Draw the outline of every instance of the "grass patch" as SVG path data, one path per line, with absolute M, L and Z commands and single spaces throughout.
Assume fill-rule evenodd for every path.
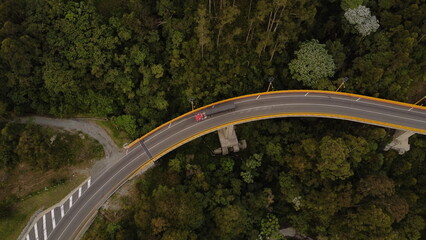
M 72 153 L 75 153 L 75 159 L 72 161 L 75 163 L 89 162 L 91 160 L 97 160 L 103 158 L 105 154 L 103 147 L 96 139 L 92 138 L 88 135 L 80 132 L 78 135 L 73 135 L 67 139 L 67 145 Z
M 21 201 L 18 201 L 14 207 L 13 214 L 9 217 L 5 219 L 0 219 L 0 239 L 17 239 L 19 235 L 29 220 L 32 215 L 36 211 L 42 207 L 47 208 L 57 203 L 70 193 L 74 189 L 82 183 L 87 177 L 82 175 L 78 175 L 66 181 L 62 184 L 57 185 L 45 191 L 43 189 L 39 192 L 33 193 L 32 196 L 25 199 Z
M 109 135 L 113 140 L 118 147 L 121 148 L 126 143 L 131 143 L 132 141 L 126 132 L 120 130 L 116 127 L 112 121 L 98 120 L 96 120 L 96 123 L 105 129 Z

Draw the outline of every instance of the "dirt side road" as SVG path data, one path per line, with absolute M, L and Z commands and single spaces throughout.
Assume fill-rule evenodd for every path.
M 123 149 L 118 148 L 113 141 L 109 136 L 106 131 L 95 123 L 89 120 L 76 118 L 72 119 L 63 119 L 51 118 L 36 116 L 29 117 L 18 118 L 15 120 L 24 123 L 31 121 L 36 124 L 53 127 L 61 128 L 70 131 L 80 131 L 85 133 L 99 141 L 99 143 L 103 146 L 105 153 L 105 158 L 97 161 L 90 171 L 90 175 L 92 176 L 92 179 L 96 178 L 100 173 L 111 166 L 115 162 L 119 160 L 124 154 Z

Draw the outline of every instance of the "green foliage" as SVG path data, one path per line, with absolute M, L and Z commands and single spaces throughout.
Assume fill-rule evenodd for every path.
M 216 226 L 215 231 L 215 235 L 220 239 L 233 239 L 242 234 L 246 231 L 249 222 L 248 213 L 246 209 L 239 205 L 230 205 L 226 207 L 214 210 L 214 221 Z
M 75 134 L 65 133 L 31 124 L 24 125 L 13 123 L 7 123 L 1 130 L 0 143 L 0 168 L 13 168 L 20 162 L 25 162 L 38 169 L 47 170 L 52 168 L 56 169 L 65 165 L 69 165 L 77 163 L 85 158 L 90 159 L 103 157 L 103 147 L 93 139 L 85 139 L 88 137 L 81 133 Z
M 378 146 L 383 146 L 387 141 L 385 132 L 374 127 L 335 120 L 305 119 L 276 119 L 242 125 L 238 129 L 238 135 L 247 139 L 256 139 L 247 150 L 225 156 L 213 156 L 205 146 L 213 146 L 218 143 L 215 135 L 209 135 L 181 147 L 178 152 L 172 152 L 161 160 L 138 181 L 137 190 L 132 201 L 124 205 L 126 218 L 115 223 L 123 227 L 119 232 L 146 238 L 164 239 L 279 239 L 278 231 L 281 225 L 291 225 L 300 234 L 318 239 L 421 239 L 420 233 L 424 227 L 424 217 L 425 209 L 421 197 L 425 192 L 426 181 L 423 155 L 426 146 L 423 136 L 413 136 L 410 153 L 403 156 L 382 151 Z M 400 162 L 410 163 L 412 167 L 404 169 L 403 174 L 394 172 Z M 383 164 L 373 168 L 378 160 L 382 156 Z M 242 172 L 251 177 L 241 177 Z M 104 228 L 96 231 L 106 231 L 108 224 Z M 289 132 L 289 125 L 296 133 Z M 268 148 L 265 154 L 258 153 Z
M 421 239 L 421 236 L 420 231 L 424 230 L 426 226 L 425 219 L 417 215 L 409 215 L 401 226 L 399 231 L 399 236 L 401 240 Z
M 425 14 L 426 4 L 422 1 L 363 1 L 359 0 L 241 1 L 140 1 L 6 0 L 0 4 L 0 118 L 29 113 L 58 116 L 88 115 L 114 119 L 115 130 L 124 130 L 135 138 L 168 120 L 190 110 L 188 99 L 193 96 L 197 107 L 226 98 L 266 90 L 266 76 L 275 76 L 274 89 L 299 89 L 304 87 L 335 90 L 343 77 L 351 78 L 344 91 L 409 102 L 424 94 Z M 280 223 L 290 224 L 303 234 L 319 239 L 420 239 L 420 232 L 424 227 L 425 205 L 421 198 L 426 194 L 424 138 L 414 136 L 411 151 L 404 156 L 381 150 L 388 138 L 387 130 L 338 121 L 313 119 L 293 119 L 261 122 L 241 126 L 241 130 L 251 147 L 244 152 L 217 159 L 196 145 L 182 150 L 185 154 L 173 156 L 168 163 L 154 168 L 159 170 L 139 183 L 138 195 L 126 219 L 115 223 L 100 222 L 92 239 L 255 239 L 259 236 L 263 218 L 269 213 L 277 217 Z M 58 135 L 53 143 L 45 130 L 17 129 L 9 125 L 3 128 L 0 140 L 0 162 L 2 170 L 16 165 L 21 158 L 46 168 L 74 162 L 65 143 L 76 139 Z M 354 14 L 348 22 L 343 14 L 361 4 L 369 6 Z
M 300 196 L 301 190 L 298 185 L 296 181 L 290 176 L 286 173 L 282 172 L 279 177 L 279 184 L 282 195 L 283 193 L 283 197 L 288 203 L 292 203 L 295 209 L 298 210 L 300 209 Z
M 300 46 L 300 49 L 295 52 L 296 58 L 292 60 L 289 64 L 289 68 L 292 75 L 296 80 L 303 82 L 303 84 L 309 87 L 317 88 L 321 83 L 326 81 L 327 77 L 330 77 L 334 75 L 335 65 L 332 56 L 328 54 L 324 44 L 320 44 L 319 41 L 314 39 L 310 41 L 302 43 Z
M 358 7 L 358 6 L 363 4 L 364 0 L 342 0 L 340 5 L 342 9 L 346 11 L 347 10 L 351 8 L 353 9 Z
M 12 215 L 13 215 L 15 209 L 14 209 L 16 201 L 16 197 L 12 196 L 9 196 L 0 200 L 0 219 L 2 219 L 10 217 Z
M 163 67 L 159 64 L 155 64 L 151 66 L 151 70 L 155 78 L 161 78 L 163 76 L 164 72 L 164 71 Z
M 125 115 L 134 115 L 140 133 L 146 132 L 170 117 L 168 111 L 178 115 L 188 110 L 187 98 L 196 97 L 198 106 L 228 97 L 248 93 L 257 92 L 264 89 L 264 75 L 274 75 L 277 80 L 274 84 L 278 89 L 301 88 L 300 84 L 291 80 L 290 75 L 308 87 L 326 89 L 336 89 L 328 79 L 337 69 L 336 80 L 348 75 L 351 81 L 345 90 L 392 99 L 406 100 L 411 94 L 410 89 L 423 81 L 421 61 L 424 52 L 422 27 L 424 4 L 415 2 L 408 8 L 403 2 L 382 0 L 369 6 L 381 21 L 382 27 L 369 39 L 346 34 L 351 30 L 340 19 L 343 12 L 336 10 L 337 2 L 321 2 L 310 0 L 296 1 L 273 1 L 209 2 L 194 4 L 187 2 L 162 1 L 158 2 L 109 1 L 34 1 L 27 5 L 27 0 L 15 2 L 6 0 L 2 4 L 0 36 L 1 80 L 2 85 L 0 111 L 3 117 L 11 114 L 34 113 L 67 116 L 79 114 L 107 117 Z M 323 45 L 311 40 L 304 44 L 317 47 L 290 61 L 290 54 L 302 52 L 302 48 L 295 52 L 295 46 L 308 37 L 331 41 L 326 45 L 335 62 L 334 66 Z M 340 2 L 344 10 L 357 8 L 361 0 L 345 0 Z
M 384 213 L 383 210 L 374 205 L 369 205 L 358 208 L 357 212 L 352 213 L 348 214 L 348 218 L 346 222 L 348 230 L 348 232 L 352 237 L 352 239 L 384 239 L 397 239 L 397 235 L 393 232 L 391 226 L 392 222 L 391 217 Z
M 37 127 L 29 125 L 22 133 L 20 137 L 19 142 L 16 148 L 16 151 L 21 161 L 25 161 L 29 163 L 33 166 L 36 166 L 41 169 L 47 170 L 49 168 L 55 167 L 59 166 L 55 164 L 55 160 L 50 153 L 50 140 L 47 134 Z
M 225 173 L 231 173 L 233 170 L 235 164 L 233 160 L 230 158 L 226 158 L 228 157 L 221 159 L 221 163 L 222 171 Z
M 392 0 L 379 0 L 379 6 L 382 8 L 387 9 L 391 8 L 394 4 L 394 1 Z
M 268 214 L 261 222 L 261 232 L 258 238 L 260 240 L 276 239 L 277 240 L 284 239 L 284 238 L 280 233 L 278 218 L 272 214 Z
M 246 183 L 253 183 L 255 177 L 259 175 L 260 174 L 256 173 L 256 169 L 261 166 L 261 162 L 262 160 L 263 154 L 254 154 L 254 155 L 247 160 L 246 160 L 242 166 L 242 170 L 244 170 L 245 171 L 241 172 L 241 176 Z
M 0 168 L 7 168 L 15 166 L 19 161 L 19 156 L 16 154 L 15 149 L 18 144 L 20 135 L 23 130 L 23 126 L 19 124 L 8 123 L 1 129 L 0 142 Z
M 167 236 L 168 240 L 172 236 L 179 234 L 180 235 L 184 234 L 188 235 L 191 230 L 196 229 L 203 223 L 204 217 L 202 214 L 202 206 L 200 202 L 194 194 L 178 188 L 170 188 L 160 185 L 154 190 L 149 198 L 144 198 L 145 202 L 141 202 L 135 217 L 136 224 L 139 228 L 144 230 L 145 234 L 153 236 Z M 179 230 L 188 230 L 179 233 Z
M 333 180 L 340 179 L 344 179 L 349 177 L 354 174 L 351 170 L 350 164 L 347 160 L 349 150 L 342 139 L 333 139 L 329 136 L 325 136 L 321 141 L 320 150 L 320 161 L 318 165 L 318 169 L 321 173 L 321 178 L 329 178 Z
M 371 176 L 371 175 L 360 180 L 357 190 L 361 195 L 363 197 L 370 195 L 374 197 L 384 198 L 393 195 L 395 191 L 395 187 L 393 181 L 387 177 L 379 175 L 380 176 Z
M 210 28 L 208 19 L 206 6 L 203 4 L 199 4 L 199 6 L 197 10 L 197 17 L 196 21 L 198 25 L 195 29 L 195 31 L 197 35 L 199 40 L 199 44 L 201 48 L 202 58 L 204 55 L 204 47 L 211 48 L 211 39 L 210 37 L 211 33 L 209 29 Z
M 135 116 L 130 115 L 120 115 L 122 116 L 114 117 L 113 120 L 114 124 L 116 125 L 118 129 L 124 130 L 131 138 L 136 138 L 138 133 Z

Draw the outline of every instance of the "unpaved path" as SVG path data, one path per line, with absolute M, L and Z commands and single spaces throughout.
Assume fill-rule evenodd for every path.
M 85 133 L 97 140 L 103 146 L 105 153 L 105 158 L 97 161 L 89 172 L 92 177 L 92 179 L 96 178 L 103 171 L 108 168 L 114 163 L 120 159 L 124 154 L 123 150 L 117 147 L 113 141 L 109 136 L 105 130 L 92 121 L 84 119 L 73 118 L 71 119 L 62 119 L 34 116 L 30 117 L 25 117 L 17 118 L 17 122 L 18 121 L 25 123 L 31 121 L 36 124 L 53 127 L 60 128 L 70 131 L 80 131 Z

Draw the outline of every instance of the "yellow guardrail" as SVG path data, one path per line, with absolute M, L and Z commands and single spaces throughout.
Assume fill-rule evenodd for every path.
M 383 122 L 356 117 L 346 115 L 336 114 L 329 114 L 309 112 L 299 112 L 297 113 L 291 113 L 269 114 L 261 115 L 253 117 L 238 120 L 224 124 L 199 132 L 194 135 L 182 140 L 175 144 L 162 151 L 151 159 L 138 168 L 134 174 L 136 174 L 146 166 L 158 159 L 162 156 L 182 145 L 208 133 L 212 132 L 230 125 L 234 125 L 249 122 L 263 119 L 283 117 L 325 117 L 337 119 L 341 119 L 350 120 L 358 122 L 367 123 L 374 125 L 383 126 L 410 131 L 420 132 L 426 134 L 426 130 L 408 127 L 400 125 Z
M 341 92 L 330 91 L 316 90 L 283 90 L 279 91 L 274 91 L 258 93 L 240 96 L 223 100 L 213 103 L 207 105 L 191 111 L 184 114 L 165 123 L 161 125 L 137 139 L 127 146 L 126 148 L 130 148 L 143 139 L 155 132 L 159 129 L 176 121 L 195 112 L 196 112 L 214 105 L 230 101 L 262 95 L 278 94 L 287 93 L 320 93 L 337 95 L 348 96 L 356 98 L 366 99 L 374 101 L 383 102 L 403 106 L 415 108 L 423 110 L 426 110 L 426 107 L 421 106 L 412 104 L 395 101 L 391 100 L 383 99 L 372 97 L 356 94 Z M 321 116 L 327 117 L 325 113 Z M 369 122 L 366 118 L 364 122 Z
M 153 162 L 174 149 L 192 140 L 210 132 L 217 130 L 229 125 L 233 125 L 262 119 L 282 117 L 300 117 L 304 116 L 313 117 L 325 117 L 349 120 L 383 126 L 411 131 L 420 132 L 426 134 L 426 130 L 408 127 L 400 125 L 350 116 L 337 114 L 329 114 L 310 112 L 300 112 L 298 113 L 292 113 L 270 114 L 260 115 L 253 117 L 238 120 L 207 129 L 185 139 L 184 139 L 162 151 L 151 159 L 140 166 L 125 177 L 110 190 L 107 195 L 111 194 L 111 192 L 125 181 L 135 175 L 140 171 Z M 184 114 L 163 124 L 139 138 L 132 142 L 127 148 L 131 147 L 141 140 L 165 126 L 193 113 L 211 106 L 225 102 L 256 96 L 263 95 L 286 93 L 297 93 L 301 92 L 306 93 L 322 93 L 338 95 L 342 95 L 382 102 L 420 109 L 426 111 L 426 107 L 389 100 L 348 93 L 316 90 L 285 90 L 283 91 L 278 91 L 259 93 L 246 95 L 232 98 L 220 101 L 207 105 Z M 71 235 L 70 239 L 77 236 L 80 236 L 91 221 L 87 221 L 95 216 L 96 210 L 92 209 L 90 212 L 80 224 L 76 231 Z

